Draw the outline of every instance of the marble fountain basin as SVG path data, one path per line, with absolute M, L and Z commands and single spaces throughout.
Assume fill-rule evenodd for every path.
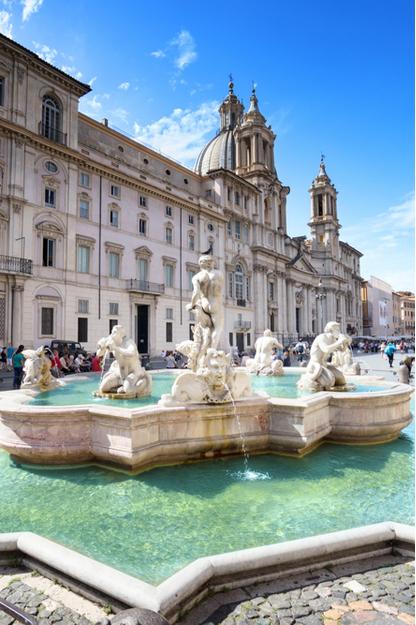
M 280 378 L 264 379 L 253 377 L 253 390 L 265 390 L 270 395 L 224 404 L 198 404 L 175 407 L 157 406 L 157 388 L 163 378 L 165 386 L 172 383 L 176 372 L 155 372 L 152 397 L 136 401 L 96 400 L 91 391 L 81 392 L 99 381 L 97 375 L 77 375 L 66 379 L 64 389 L 71 392 L 71 405 L 62 405 L 61 388 L 46 395 L 27 390 L 0 392 L 0 446 L 18 460 L 31 463 L 60 465 L 95 462 L 121 466 L 133 470 L 146 470 L 153 467 L 242 453 L 241 434 L 249 454 L 271 452 L 303 456 L 324 441 L 348 444 L 370 444 L 387 442 L 396 438 L 411 421 L 409 400 L 413 391 L 412 387 L 373 376 L 347 376 L 347 382 L 356 386 L 355 391 L 339 392 L 328 391 L 309 394 L 296 391 L 296 381 L 305 369 L 292 367 Z M 294 389 L 288 392 L 285 384 Z

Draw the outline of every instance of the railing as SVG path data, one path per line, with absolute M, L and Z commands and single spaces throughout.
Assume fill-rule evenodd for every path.
M 17 273 L 31 275 L 32 273 L 32 260 L 21 258 L 9 256 L 0 255 L 0 272 L 4 271 L 10 273 Z
M 234 329 L 243 331 L 251 329 L 251 321 L 238 321 L 234 322 Z
M 141 280 L 131 279 L 127 281 L 127 289 L 131 291 L 142 292 L 156 294 L 163 294 L 165 291 L 165 284 L 159 284 Z
M 237 299 L 236 303 L 238 307 L 239 306 L 242 307 L 246 307 L 246 300 L 244 299 Z
M 48 139 L 63 145 L 67 145 L 67 134 L 63 133 L 53 126 L 39 122 L 39 134 Z

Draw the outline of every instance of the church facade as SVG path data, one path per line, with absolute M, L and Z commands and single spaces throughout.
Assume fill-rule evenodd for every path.
M 268 327 L 285 343 L 320 332 L 327 320 L 338 319 L 344 332 L 362 334 L 360 252 L 340 240 L 336 190 L 322 163 L 310 189 L 311 212 L 309 237 L 289 237 L 286 222 L 286 202 L 290 189 L 279 180 L 274 163 L 275 135 L 260 111 L 256 92 L 252 92 L 249 109 L 245 112 L 231 81 L 220 109 L 220 132 L 203 148 L 193 171 L 124 135 L 78 112 L 79 99 L 91 89 L 14 42 L 0 35 L 0 343 L 31 346 L 49 343 L 54 338 L 79 341 L 89 349 L 117 323 L 123 323 L 143 354 L 155 355 L 192 335 L 193 318 L 184 308 L 191 295 L 191 281 L 198 269 L 198 254 L 211 246 L 226 283 L 224 347 L 237 346 L 241 351 L 253 346 L 256 338 Z

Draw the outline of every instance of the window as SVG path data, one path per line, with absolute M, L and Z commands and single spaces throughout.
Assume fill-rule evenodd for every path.
M 240 204 L 240 196 L 239 192 L 236 191 L 234 195 L 235 204 L 238 205 Z
M 165 215 L 171 217 L 172 217 L 173 213 L 172 207 L 168 206 L 166 206 L 165 211 Z
M 233 334 L 231 331 L 229 334 L 229 342 L 230 346 L 233 346 Z
M 79 317 L 78 320 L 78 339 L 77 337 L 78 342 L 87 342 L 88 340 L 88 318 L 83 318 Z
M 110 302 L 109 305 L 109 314 L 112 315 L 117 315 L 118 317 L 119 311 L 119 304 L 115 302 Z
M 112 225 L 114 227 L 118 227 L 119 225 L 119 211 L 115 209 L 111 209 L 110 212 L 110 225 Z
M 138 277 L 139 281 L 143 282 L 147 282 L 148 278 L 148 260 L 146 259 L 139 259 L 138 262 Z
M 193 277 L 197 274 L 195 273 L 197 272 L 190 270 L 187 271 L 188 281 L 188 288 L 189 290 L 193 290 L 193 286 L 192 281 Z
M 147 206 L 147 198 L 144 196 L 139 196 L 139 205 L 142 207 L 146 208 Z
M 171 343 L 173 340 L 173 323 L 171 322 L 166 322 L 166 341 L 167 343 Z
M 251 337 L 250 333 L 247 333 L 246 336 L 247 346 L 250 346 L 251 344 Z
M 109 255 L 109 277 L 114 278 L 119 278 L 120 260 L 120 256 L 118 253 L 114 252 L 110 252 Z
M 269 298 L 270 300 L 274 300 L 274 284 L 273 282 L 269 282 L 268 285 L 268 292 Z
M 249 198 L 250 197 L 246 196 L 244 198 L 244 209 L 247 210 L 248 210 L 249 206 Z
M 318 212 L 318 216 L 322 216 L 323 214 L 323 198 L 322 194 L 319 194 L 317 197 Z
M 141 218 L 139 220 L 139 234 L 146 236 L 146 228 L 147 224 L 145 219 Z
M 165 285 L 168 289 L 173 287 L 174 279 L 174 269 L 173 265 L 167 264 L 164 266 L 165 280 Z
M 83 299 L 79 299 L 78 302 L 78 313 L 80 313 L 87 314 L 89 311 L 89 300 Z
M 244 298 L 244 274 L 241 265 L 237 264 L 236 267 L 234 275 L 235 279 L 235 293 L 236 299 L 241 300 L 245 299 Z
M 230 201 L 231 201 L 231 199 L 232 189 L 229 187 L 227 187 L 227 200 Z
M 77 271 L 81 273 L 89 273 L 90 263 L 90 247 L 83 245 L 79 245 L 77 249 Z
M 89 202 L 86 200 L 80 200 L 79 205 L 79 214 L 80 218 L 87 219 L 89 219 Z
M 80 186 L 86 187 L 89 188 L 90 186 L 90 175 L 84 172 L 80 172 L 79 178 L 79 182 Z
M 42 262 L 43 267 L 51 267 L 55 266 L 55 250 L 56 240 L 48 238 L 43 238 Z
M 51 173 L 57 173 L 58 169 L 57 165 L 54 162 L 50 161 L 46 161 L 45 166 L 46 170 L 50 172 Z
M 4 90 L 5 84 L 5 79 L 2 77 L 0 77 L 0 106 L 4 106 L 5 94 L 5 88 Z
M 228 293 L 230 298 L 233 298 L 234 294 L 233 287 L 234 280 L 233 282 L 233 273 L 229 273 L 228 276 Z
M 230 238 L 232 235 L 232 224 L 233 223 L 229 222 L 227 224 L 227 233 Z
M 194 215 L 190 214 L 188 214 L 188 224 L 193 225 L 194 223 Z
M 111 184 L 110 189 L 110 195 L 117 198 L 120 198 L 121 194 L 121 190 L 119 186 L 117 185 Z
M 114 326 L 117 325 L 118 325 L 118 319 L 109 319 L 109 332 L 111 335 L 111 332 Z
M 241 237 L 241 222 L 239 221 L 235 221 L 235 237 L 236 239 L 240 239 Z
M 207 227 L 210 232 L 213 232 L 214 230 L 214 225 L 212 223 L 208 223 Z
M 188 233 L 188 249 L 193 250 L 195 249 L 195 239 L 194 234 L 190 233 Z
M 173 308 L 166 308 L 166 319 L 173 320 Z
M 165 228 L 165 239 L 166 243 L 171 244 L 172 244 L 173 240 L 173 232 L 172 228 L 168 226 L 168 227 Z
M 48 335 L 53 336 L 54 332 L 54 309 L 51 307 L 46 307 L 41 309 L 41 335 Z
M 47 187 L 45 189 L 45 206 L 54 207 L 56 206 L 56 193 L 55 189 L 54 189 Z
M 43 97 L 42 107 L 41 135 L 56 142 L 63 143 L 63 136 L 60 131 L 61 123 L 61 116 L 60 107 L 57 101 L 51 96 L 47 95 Z

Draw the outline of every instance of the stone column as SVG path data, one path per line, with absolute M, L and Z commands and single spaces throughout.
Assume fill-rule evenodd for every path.
M 236 144 L 236 167 L 238 168 L 242 166 L 241 161 L 241 144 L 240 139 L 237 139 Z
M 256 147 L 256 136 L 254 133 L 251 138 L 251 164 L 253 164 L 257 162 Z
M 294 335 L 296 331 L 295 303 L 294 285 L 292 280 L 287 280 L 287 316 L 288 334 Z

